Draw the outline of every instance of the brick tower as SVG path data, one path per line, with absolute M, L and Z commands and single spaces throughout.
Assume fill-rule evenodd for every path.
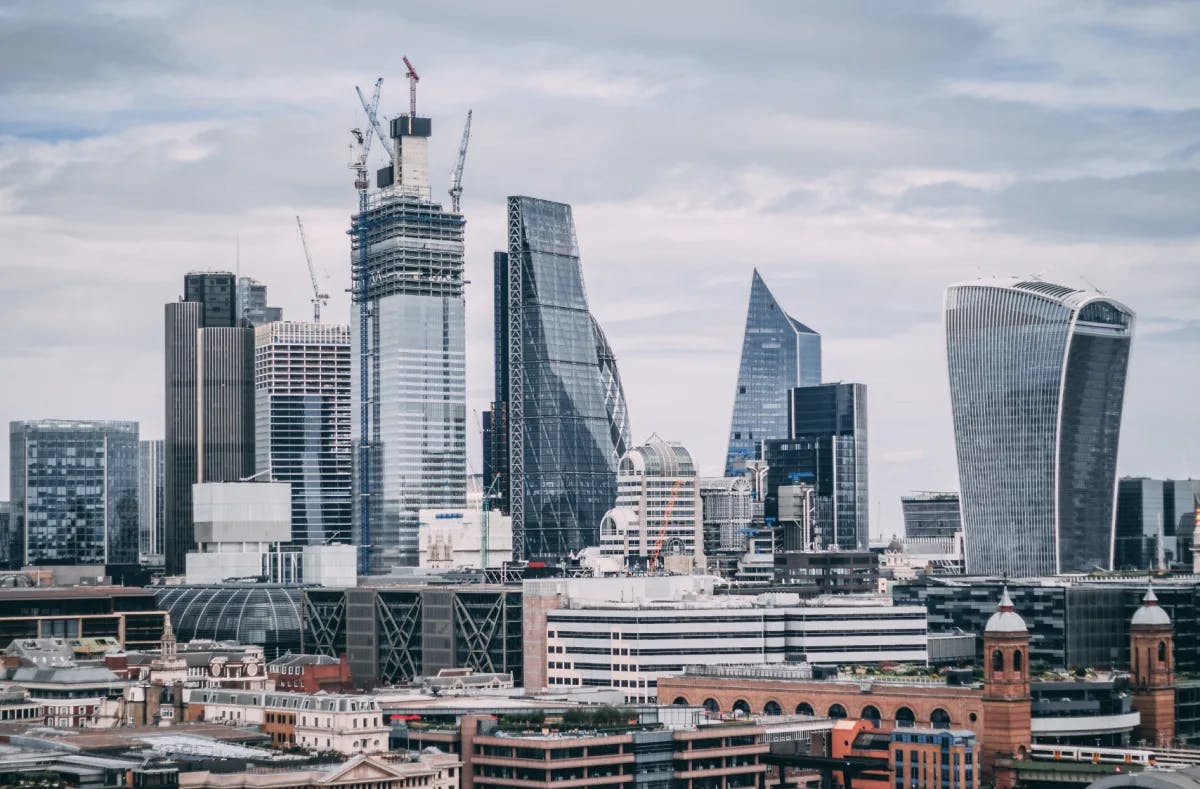
M 1031 700 L 1028 667 L 1029 635 L 1025 622 L 1016 612 L 1006 587 L 997 610 L 988 621 L 983 635 L 984 653 L 983 729 L 980 733 L 983 778 L 991 780 L 997 789 L 1009 789 L 1014 786 L 1016 777 L 1011 765 L 1013 759 L 1024 757 L 1029 748 L 1031 733 Z
M 1130 628 L 1131 655 L 1132 705 L 1141 714 L 1141 721 L 1133 735 L 1155 747 L 1170 747 L 1175 737 L 1175 702 L 1173 640 L 1173 628 L 1169 616 L 1159 605 L 1152 586 L 1148 585 L 1142 604 L 1132 618 Z

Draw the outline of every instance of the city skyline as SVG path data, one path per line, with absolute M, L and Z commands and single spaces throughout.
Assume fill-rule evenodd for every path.
M 735 52 L 749 45 L 728 19 L 697 20 L 660 43 L 582 8 L 545 14 L 520 36 L 485 12 L 478 20 L 444 9 L 406 26 L 404 46 L 420 68 L 439 129 L 457 129 L 468 105 L 477 119 L 466 175 L 468 409 L 483 411 L 491 397 L 491 252 L 503 236 L 503 197 L 517 192 L 572 202 L 589 268 L 589 301 L 615 352 L 640 440 L 653 431 L 683 441 L 706 474 L 719 473 L 731 409 L 747 276 L 757 266 L 784 306 L 823 333 L 826 380 L 861 380 L 872 389 L 872 519 L 878 537 L 901 531 L 899 496 L 911 490 L 957 488 L 940 323 L 941 292 L 949 283 L 983 273 L 1030 274 L 1080 287 L 1090 281 L 1138 312 L 1118 472 L 1176 479 L 1200 474 L 1200 456 L 1176 437 L 1198 375 L 1183 362 L 1196 350 L 1197 220 L 1184 210 L 1197 190 L 1194 102 L 1183 89 L 1196 58 L 1179 47 L 1196 18 L 1164 6 L 1157 14 L 1108 8 L 1104 22 L 1118 33 L 1099 57 L 1095 16 L 1057 11 L 1034 21 L 988 9 L 899 11 L 886 28 L 850 11 L 776 19 L 748 65 L 713 62 L 709 37 L 725 23 Z M 21 259 L 8 259 L 0 322 L 9 340 L 1 366 L 23 385 L 0 400 L 3 420 L 50 418 L 137 419 L 146 438 L 161 437 L 161 308 L 188 269 L 236 268 L 236 253 L 290 315 L 306 314 L 310 293 L 290 214 L 305 215 L 316 257 L 331 273 L 329 321 L 348 321 L 346 227 L 355 200 L 343 158 L 347 128 L 361 123 L 351 88 L 385 74 L 384 111 L 395 114 L 404 104 L 402 68 L 375 52 L 345 57 L 347 23 L 309 11 L 333 51 L 303 64 L 250 56 L 242 82 L 197 63 L 223 46 L 210 17 L 184 9 L 179 17 L 147 16 L 125 25 L 85 15 L 65 26 L 17 13 L 26 43 L 89 32 L 89 56 L 113 64 L 75 85 L 71 61 L 46 71 L 14 47 L 10 81 L 0 85 L 0 169 L 6 184 L 0 226 Z M 760 120 L 755 129 L 717 130 L 688 146 L 672 144 L 723 99 Z M 440 200 L 457 134 L 442 132 L 430 157 Z M 139 60 L 112 43 L 161 34 L 160 62 Z M 864 41 L 875 58 L 852 65 L 819 38 L 843 42 Z M 654 116 L 631 131 L 596 121 L 614 114 Z M 246 30 L 269 33 L 268 12 L 247 12 Z M 1114 67 L 1152 50 L 1160 54 L 1141 71 Z M 817 75 L 840 63 L 837 97 Z M 54 199 L 69 172 L 75 204 Z M 475 472 L 480 470 L 477 432 L 466 430 Z M 512 66 L 508 77 L 494 77 L 494 56 Z M 654 9 L 648 27 L 679 13 Z M 938 42 L 934 57 L 917 58 L 921 45 Z M 274 68 L 297 65 L 282 86 Z M 963 49 L 936 35 L 960 33 Z M 1046 47 L 1050 34 L 1074 46 Z M 543 152 L 544 167 L 523 166 Z

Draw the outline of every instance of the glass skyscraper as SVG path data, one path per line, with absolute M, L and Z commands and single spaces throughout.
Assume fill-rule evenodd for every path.
M 852 383 L 834 383 L 791 389 L 787 414 L 788 438 L 767 440 L 764 444 L 764 458 L 768 465 L 765 516 L 778 517 L 777 491 L 780 485 L 803 483 L 815 486 L 814 537 L 821 547 L 865 551 L 869 546 L 868 443 L 866 385 Z
M 787 437 L 789 391 L 796 386 L 813 386 L 821 383 L 821 339 L 818 333 L 786 314 L 767 286 L 756 269 L 753 275 L 735 396 L 726 463 L 726 473 L 731 473 L 739 460 L 760 459 L 762 440 Z
M 135 565 L 138 559 L 138 426 L 136 422 L 41 420 L 10 423 L 11 467 L 11 564 L 16 565 Z
M 183 573 L 186 553 L 195 547 L 192 513 L 192 485 L 199 482 L 236 481 L 254 475 L 254 329 L 238 314 L 236 277 L 230 272 L 201 272 L 186 275 L 182 301 L 165 304 L 165 388 L 164 493 L 165 515 L 163 549 L 167 573 Z
M 163 555 L 165 508 L 164 486 L 165 472 L 163 440 L 144 440 L 139 442 L 138 467 L 138 514 L 139 554 L 143 561 L 160 562 Z
M 949 492 L 924 492 L 901 497 L 901 501 L 905 532 L 905 537 L 911 539 L 950 538 L 961 530 L 960 501 L 957 493 Z
M 255 407 L 256 435 L 256 465 L 259 471 L 268 471 L 271 481 L 291 483 L 292 542 L 303 546 L 350 542 L 352 515 L 351 468 L 351 371 L 350 332 L 348 326 L 305 322 L 273 322 L 255 329 L 256 362 Z
M 1041 281 L 998 279 L 958 283 L 947 290 L 945 304 L 948 365 L 960 481 L 967 570 L 968 574 L 1039 576 L 1112 567 L 1116 456 L 1134 314 L 1125 306 L 1096 292 L 1078 290 Z
M 600 520 L 616 499 L 616 464 L 629 445 L 629 417 L 614 354 L 599 326 L 589 312 L 571 207 L 565 204 L 517 195 L 508 199 L 509 250 L 495 255 L 496 311 L 496 399 L 489 420 L 489 468 L 485 484 L 499 492 L 496 502 L 507 502 L 513 521 L 514 554 L 523 558 L 560 558 L 598 543 Z
M 463 508 L 466 498 L 465 312 L 463 289 L 464 217 L 432 201 L 427 172 L 427 146 L 431 131 L 431 119 L 401 115 L 391 121 L 391 143 L 396 163 L 377 174 L 380 190 L 371 195 L 366 211 L 352 219 L 352 356 L 353 384 L 352 434 L 356 443 L 362 434 L 360 381 L 367 376 L 366 422 L 368 474 L 355 472 L 354 543 L 367 552 L 370 572 L 384 572 L 396 566 L 415 566 L 418 561 L 418 509 Z M 360 259 L 360 238 L 366 238 L 366 272 Z M 360 318 L 366 308 L 366 337 L 361 337 Z M 363 369 L 360 343 L 365 340 L 367 369 Z M 363 523 L 363 494 L 368 515 Z

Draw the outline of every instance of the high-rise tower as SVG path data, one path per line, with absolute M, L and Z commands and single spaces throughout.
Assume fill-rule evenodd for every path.
M 143 440 L 139 442 L 137 487 L 138 504 L 139 556 L 145 563 L 160 563 L 163 555 L 165 509 L 164 492 L 165 469 L 164 464 L 164 440 Z
M 349 328 L 345 325 L 279 321 L 255 328 L 256 364 L 255 405 L 256 432 L 256 465 L 259 472 L 268 471 L 272 481 L 290 483 L 292 542 L 301 545 L 349 544 L 351 537 L 351 472 L 352 468 L 351 419 L 351 357 Z
M 762 440 L 788 437 L 788 401 L 791 389 L 800 386 L 815 386 L 821 382 L 821 338 L 818 333 L 788 315 L 778 303 L 756 269 L 753 274 L 731 424 L 725 472 L 730 472 L 737 461 L 748 459 L 761 459 Z
M 138 504 L 137 500 L 138 426 L 135 422 L 50 420 L 11 422 L 11 486 L 13 526 L 16 530 L 12 561 L 18 566 L 26 564 L 39 565 L 136 565 L 138 556 Z
M 1001 279 L 959 283 L 948 288 L 945 303 L 948 364 L 960 481 L 967 573 L 1034 577 L 1112 566 L 1116 456 L 1134 314 L 1125 306 L 1094 291 L 1083 291 L 1040 281 Z
M 489 420 L 489 479 L 484 483 L 500 493 L 494 502 L 508 505 L 513 521 L 514 555 L 523 558 L 559 558 L 598 543 L 600 522 L 616 497 L 616 466 L 629 444 L 628 414 L 612 348 L 588 308 L 571 206 L 529 197 L 513 196 L 508 199 L 509 250 L 496 254 L 496 399 Z
M 352 221 L 352 348 L 365 339 L 365 355 L 353 352 L 353 436 L 367 435 L 368 473 L 355 475 L 354 540 L 367 553 L 370 572 L 384 572 L 396 566 L 416 566 L 418 558 L 418 510 L 463 507 L 466 495 L 465 316 L 463 290 L 464 218 L 432 200 L 427 170 L 431 119 L 410 113 L 391 119 L 390 130 L 393 165 L 378 172 L 377 189 Z M 365 382 L 366 402 L 359 384 Z
M 165 402 L 166 410 L 164 451 L 165 485 L 164 555 L 167 573 L 183 573 L 186 553 L 195 546 L 192 512 L 192 484 L 235 481 L 254 475 L 254 332 L 238 313 L 235 276 L 229 272 L 187 274 L 183 300 L 165 305 Z

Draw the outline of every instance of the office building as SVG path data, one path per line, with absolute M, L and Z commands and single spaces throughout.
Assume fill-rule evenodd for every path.
M 762 502 L 755 494 L 751 482 L 744 476 L 731 477 L 700 478 L 698 482 L 703 522 L 703 538 L 704 554 L 710 557 L 720 552 L 731 552 L 744 551 L 751 524 L 762 522 Z
M 1141 478 L 1123 478 L 1118 481 L 1114 545 L 1114 570 L 1156 569 L 1168 567 L 1177 554 L 1175 523 L 1167 520 L 1164 510 L 1167 500 L 1164 480 Z
M 420 567 L 438 569 L 499 569 L 512 561 L 512 531 L 511 518 L 502 514 L 499 509 L 458 509 L 454 510 L 421 510 L 419 516 Z
M 137 496 L 138 430 L 137 422 L 53 420 L 36 420 L 10 423 L 10 477 L 12 549 L 12 565 L 136 565 L 138 560 L 138 500 Z
M 137 487 L 138 505 L 138 544 L 139 559 L 145 564 L 161 564 L 163 555 L 165 508 L 164 487 L 165 473 L 164 440 L 143 440 L 139 442 Z
M 67 639 L 113 639 L 121 649 L 159 649 L 167 615 L 156 605 L 154 592 L 146 589 L 108 586 L 73 586 L 67 587 L 0 588 L 0 644 L 7 644 L 16 639 L 62 638 Z
M 867 413 L 865 384 L 834 383 L 792 389 L 788 399 L 788 438 L 763 441 L 764 458 L 768 466 L 764 511 L 767 518 L 780 518 L 779 487 L 803 484 L 813 485 L 812 543 L 814 547 L 864 551 L 869 545 L 867 457 Z
M 614 508 L 604 516 L 600 531 L 601 555 L 623 558 L 623 564 L 631 568 L 652 569 L 666 568 L 687 573 L 693 567 L 705 565 L 703 525 L 697 471 L 690 454 L 682 444 L 664 440 L 653 434 L 645 444 L 631 449 L 622 456 L 617 470 L 617 494 Z
M 901 500 L 904 523 L 905 537 L 909 539 L 930 539 L 953 538 L 961 529 L 959 494 L 951 492 L 921 492 L 902 497 Z
M 1094 291 L 1078 290 L 1041 281 L 995 279 L 960 283 L 946 290 L 945 311 L 950 392 L 954 421 L 968 573 L 1026 577 L 1112 567 L 1116 458 L 1134 313 L 1125 306 Z
M 686 666 L 780 664 L 800 661 L 828 665 L 927 661 L 927 632 L 924 609 L 914 606 L 892 607 L 890 601 L 872 596 L 834 596 L 804 600 L 792 592 L 751 595 L 714 594 L 715 577 L 709 576 L 644 576 L 529 580 L 524 581 L 525 687 L 607 687 L 624 692 L 629 703 L 654 699 L 659 678 L 683 671 Z
M 195 544 L 192 521 L 192 485 L 201 482 L 237 481 L 255 475 L 254 422 L 254 331 L 238 316 L 235 276 L 229 272 L 191 273 L 185 277 L 183 300 L 165 305 L 165 386 L 164 497 L 165 513 L 163 549 L 167 573 L 177 574 L 184 570 L 184 556 Z
M 726 466 L 726 474 L 735 470 L 735 464 L 750 459 L 762 459 L 761 445 L 764 440 L 786 438 L 788 434 L 788 402 L 790 390 L 798 386 L 813 386 L 821 383 L 821 339 L 818 333 L 786 314 L 756 269 L 753 274 L 731 424 Z
M 12 557 L 19 555 L 21 551 L 19 543 L 14 543 L 15 536 L 12 526 L 10 501 L 0 501 L 0 567 L 13 567 Z
M 282 320 L 282 310 L 277 307 L 271 307 L 267 305 L 267 285 L 249 277 L 238 277 L 236 285 L 237 312 L 239 317 L 255 327 Z
M 529 197 L 508 197 L 509 249 L 495 254 L 496 307 L 495 311 L 496 365 L 495 399 L 488 421 L 488 476 L 483 485 L 499 493 L 493 501 L 512 516 L 515 559 L 561 558 L 598 543 L 600 520 L 614 501 L 617 461 L 629 446 L 628 414 L 612 348 L 589 312 L 571 206 Z
M 349 544 L 351 537 L 352 516 L 351 365 L 350 332 L 347 326 L 304 322 L 274 322 L 255 328 L 255 377 L 256 467 L 272 481 L 291 484 L 291 542 L 298 545 Z
M 465 311 L 463 289 L 464 217 L 432 200 L 427 170 L 431 119 L 405 114 L 390 120 L 390 144 L 394 164 L 378 173 L 379 191 L 371 195 L 365 211 L 353 217 L 351 230 L 353 271 L 351 334 L 353 382 L 352 436 L 359 445 L 355 461 L 354 543 L 363 553 L 363 571 L 381 572 L 418 563 L 418 511 L 423 508 L 454 508 L 466 505 Z
M 520 587 L 483 584 L 411 583 L 340 589 L 306 588 L 299 606 L 303 619 L 303 649 L 292 650 L 335 657 L 347 655 L 355 684 L 359 687 L 402 684 L 449 669 L 469 669 L 485 673 L 511 673 L 519 686 L 524 658 L 522 634 L 522 595 Z
M 1170 535 L 1174 535 L 1176 561 L 1186 562 L 1189 556 L 1196 561 L 1195 544 L 1195 533 L 1200 521 L 1200 480 L 1186 479 L 1188 480 L 1165 480 L 1163 512 L 1164 531 L 1168 536 L 1166 542 L 1171 545 Z

